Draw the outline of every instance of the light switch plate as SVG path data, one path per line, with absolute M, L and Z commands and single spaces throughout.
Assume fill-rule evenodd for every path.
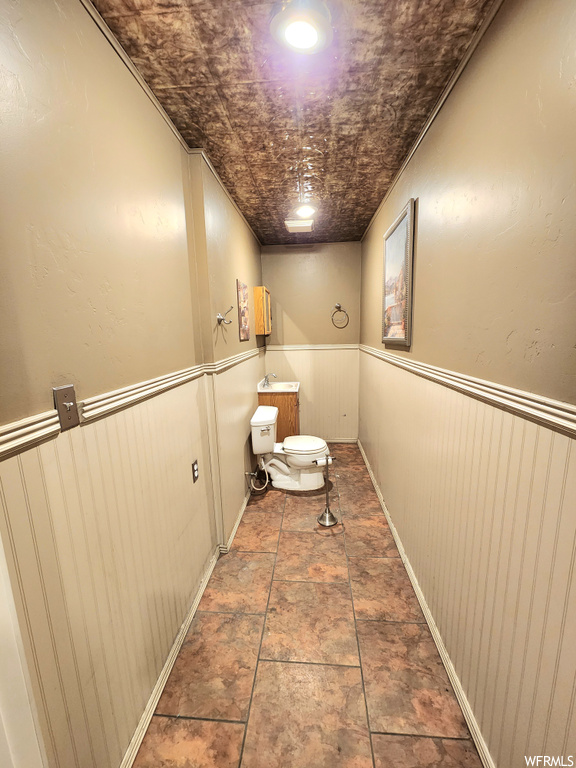
M 54 404 L 59 416 L 61 430 L 64 431 L 78 425 L 79 423 L 79 416 L 75 392 L 73 384 L 64 386 L 53 388 Z

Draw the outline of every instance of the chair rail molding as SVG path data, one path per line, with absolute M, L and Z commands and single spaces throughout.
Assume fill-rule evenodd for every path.
M 297 351 L 320 350 L 359 350 L 359 344 L 309 344 L 307 345 L 267 345 L 266 350 L 269 351 Z
M 82 423 L 108 414 L 118 410 L 205 375 L 216 375 L 259 354 L 261 349 L 255 348 L 217 362 L 195 366 L 146 381 L 137 383 L 124 388 L 83 400 L 80 405 Z
M 89 422 L 138 403 L 144 400 L 205 375 L 217 375 L 263 352 L 263 348 L 259 347 L 216 362 L 195 366 L 102 394 L 84 400 L 79 403 L 81 423 Z M 57 410 L 51 410 L 0 426 L 0 460 L 21 452 L 59 434 L 61 430 Z
M 50 410 L 0 427 L 0 459 L 10 456 L 17 452 L 24 450 L 58 434 L 60 430 L 60 425 L 57 410 Z
M 516 414 L 572 437 L 576 436 L 576 406 L 532 393 L 452 371 L 401 357 L 366 345 L 360 344 L 360 351 L 420 376 L 488 403 L 506 411 Z

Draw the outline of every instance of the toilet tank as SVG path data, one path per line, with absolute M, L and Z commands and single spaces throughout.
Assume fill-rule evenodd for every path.
M 274 406 L 259 406 L 251 419 L 251 426 L 253 453 L 257 455 L 273 452 L 276 438 L 276 425 L 278 414 L 278 408 Z

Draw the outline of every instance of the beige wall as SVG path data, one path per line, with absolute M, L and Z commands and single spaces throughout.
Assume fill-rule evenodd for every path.
M 206 161 L 202 158 L 200 162 L 202 185 L 202 205 L 196 207 L 204 221 L 200 236 L 201 241 L 197 249 L 197 258 L 205 257 L 205 266 L 198 266 L 204 280 L 198 287 L 205 312 L 203 334 L 206 354 L 211 355 L 210 360 L 217 361 L 256 348 L 259 341 L 255 333 L 253 287 L 262 284 L 262 276 L 259 243 Z M 239 340 L 238 302 L 236 284 L 237 279 L 248 285 L 250 320 L 250 339 L 244 342 Z M 218 312 L 224 314 L 232 304 L 234 309 L 227 315 L 227 319 L 232 321 L 230 325 L 218 325 L 216 319 Z M 190 155 L 191 164 L 198 164 L 197 155 Z
M 52 408 L 52 386 L 74 382 L 80 399 L 191 365 L 194 359 L 182 171 L 184 152 L 162 118 L 78 1 L 40 2 L 21 0 L 4 5 L 0 57 L 2 90 L 0 219 L 2 257 L 0 265 L 0 333 L 1 375 L 0 424 Z
M 360 244 L 350 242 L 291 247 L 283 246 L 267 246 L 262 248 L 262 271 L 264 284 L 270 289 L 273 315 L 272 332 L 266 343 L 276 345 L 328 344 L 343 344 L 358 343 L 359 335 L 360 283 Z M 346 329 L 336 329 L 331 322 L 331 314 L 337 301 L 349 312 L 350 322 Z
M 574 184 L 576 107 L 574 96 L 576 31 L 573 1 L 507 0 L 430 130 L 389 197 L 363 242 L 361 342 L 381 349 L 381 318 L 383 235 L 411 196 L 418 199 L 414 289 L 413 345 L 410 354 L 414 359 L 570 402 L 576 403 L 576 188 Z
M 262 283 L 259 243 L 202 154 L 194 152 L 188 156 L 188 182 L 186 190 L 186 200 L 190 257 L 191 286 L 195 323 L 196 345 L 203 362 L 214 362 L 254 348 L 263 342 L 254 333 L 254 312 L 253 287 Z M 250 340 L 241 342 L 239 338 L 238 309 L 236 286 L 237 278 L 248 285 L 251 334 Z M 227 311 L 232 304 L 234 309 L 226 316 L 231 325 L 218 325 L 216 315 Z

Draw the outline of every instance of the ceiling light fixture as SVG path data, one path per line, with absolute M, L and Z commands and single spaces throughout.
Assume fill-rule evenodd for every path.
M 270 30 L 277 41 L 286 47 L 301 53 L 311 54 L 319 52 L 328 46 L 332 40 L 333 32 L 331 24 L 331 15 L 323 0 L 286 0 L 277 5 L 273 11 L 270 24 Z
M 312 218 L 317 211 L 317 209 L 315 206 L 308 204 L 302 204 L 295 210 L 295 214 L 299 217 L 304 219 L 308 219 Z
M 297 220 L 285 220 L 285 224 L 286 228 L 289 233 L 297 233 L 310 232 L 314 230 L 314 219 L 305 220 L 299 219 Z

